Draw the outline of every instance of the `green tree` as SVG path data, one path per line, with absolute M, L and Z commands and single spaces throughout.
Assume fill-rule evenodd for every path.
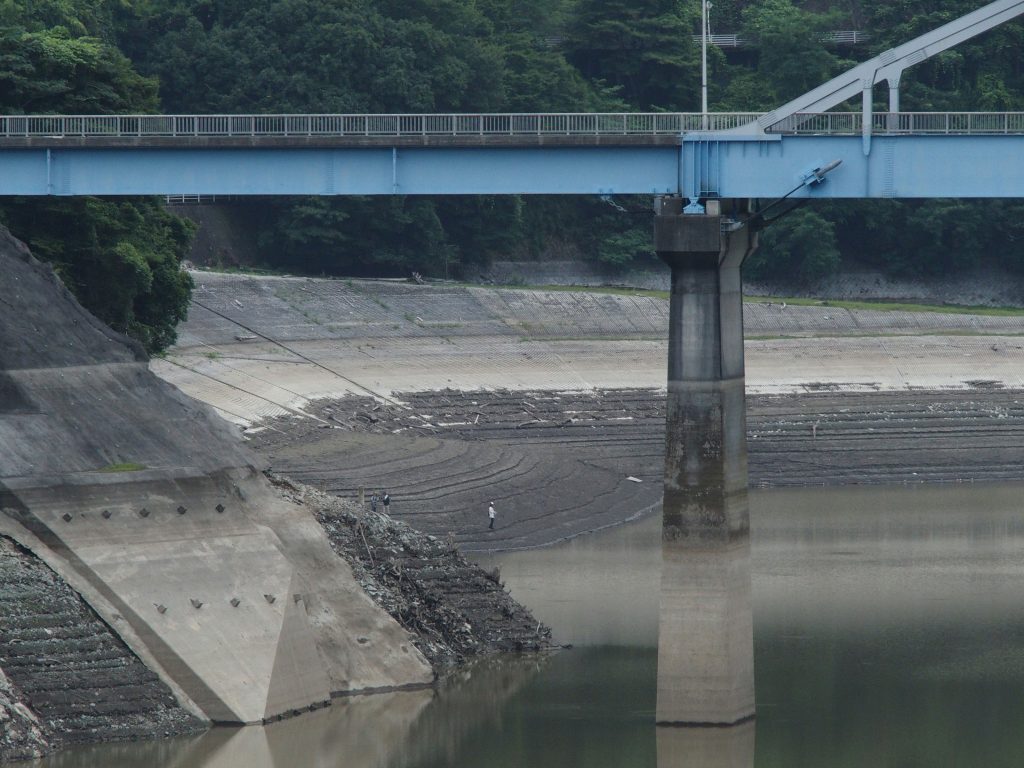
M 192 233 L 192 225 L 165 212 L 152 200 L 46 199 L 12 199 L 0 201 L 0 220 L 40 258 L 51 263 L 83 305 L 114 328 L 138 338 L 150 353 L 162 350 L 175 340 L 175 326 L 187 312 L 191 280 L 179 267 Z M 30 9 L 27 3 L 7 2 L 0 6 L 0 19 L 11 25 L 0 28 L 0 109 L 6 114 L 97 114 L 153 112 L 158 109 L 157 82 L 136 72 L 128 58 L 107 40 L 89 33 L 109 34 L 116 14 L 112 3 L 43 2 Z
M 812 13 L 797 6 L 790 0 L 765 0 L 742 10 L 742 35 L 757 45 L 756 72 L 740 71 L 726 89 L 722 100 L 728 108 L 737 110 L 770 109 L 825 82 L 851 63 L 844 60 L 823 45 L 821 36 L 837 27 L 840 16 L 836 13 Z
M 16 198 L 0 202 L 0 221 L 28 245 L 35 256 L 52 264 L 58 275 L 84 306 L 117 331 L 136 337 L 150 352 L 162 350 L 176 340 L 175 325 L 186 316 L 192 280 L 179 266 L 187 253 L 195 225 L 165 211 L 151 199 L 101 200 L 84 196 L 67 200 Z
M 700 72 L 699 51 L 692 41 L 693 32 L 699 31 L 699 5 L 671 0 L 578 0 L 569 23 L 565 45 L 567 59 L 595 84 L 614 87 L 627 105 L 643 110 L 696 110 L 700 103 Z
M 552 31 L 561 6 L 537 0 L 489 0 L 476 4 L 446 0 L 326 3 L 309 0 L 258 0 L 246 4 L 218 1 L 155 0 L 124 34 L 124 44 L 141 70 L 159 78 L 166 109 L 184 112 L 318 112 L 567 111 L 599 109 L 618 102 L 590 83 L 540 36 Z M 262 262 L 295 271 L 403 274 L 413 269 L 432 276 L 456 275 L 461 267 L 488 260 L 492 254 L 527 249 L 527 239 L 557 231 L 557 226 L 538 234 L 523 224 L 531 209 L 552 205 L 549 201 L 474 198 L 441 199 L 288 199 L 252 202 L 239 212 L 257 235 Z M 559 207 L 562 228 L 582 223 L 586 205 Z
M 834 225 L 819 212 L 806 207 L 793 212 L 766 228 L 760 235 L 760 245 L 744 266 L 744 275 L 757 281 L 782 276 L 808 284 L 837 272 L 841 260 Z
M 156 80 L 141 76 L 133 70 L 130 61 L 116 49 L 96 38 L 88 37 L 72 37 L 63 26 L 37 32 L 27 32 L 14 28 L 0 30 L 0 103 L 7 114 L 45 114 L 62 112 L 72 114 L 114 113 L 127 111 L 154 112 L 158 105 Z

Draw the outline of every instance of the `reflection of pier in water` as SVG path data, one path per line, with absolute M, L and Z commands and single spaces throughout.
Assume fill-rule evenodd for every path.
M 657 768 L 753 768 L 755 755 L 755 723 L 747 722 L 739 725 L 721 728 L 715 727 L 681 727 L 662 727 L 657 729 Z

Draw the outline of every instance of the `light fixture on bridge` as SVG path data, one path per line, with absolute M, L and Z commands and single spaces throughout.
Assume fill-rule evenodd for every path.
M 842 159 L 836 159 L 824 165 L 808 171 L 802 177 L 802 186 L 809 186 L 813 184 L 820 184 L 825 180 L 825 176 L 843 163 Z

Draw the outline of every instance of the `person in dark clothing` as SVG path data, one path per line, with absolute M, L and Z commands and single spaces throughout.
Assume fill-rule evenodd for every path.
M 384 508 L 384 512 L 388 514 L 390 503 L 390 497 L 389 493 L 385 491 L 382 497 L 382 501 Z

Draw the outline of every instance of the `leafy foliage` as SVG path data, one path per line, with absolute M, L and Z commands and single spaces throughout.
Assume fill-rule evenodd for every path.
M 693 110 L 699 106 L 699 49 L 690 38 L 699 28 L 698 0 L 127 0 L 0 0 L 0 108 L 9 114 L 36 112 L 347 112 Z M 454 198 L 286 198 L 253 200 L 235 207 L 259 246 L 258 259 L 269 266 L 301 272 L 400 275 L 412 270 L 448 277 L 498 256 L 539 257 L 558 250 L 578 253 L 615 268 L 651 260 L 649 200 L 487 197 Z M 795 275 L 809 283 L 851 262 L 874 265 L 897 275 L 931 275 L 989 260 L 1024 272 L 1024 210 L 1019 202 L 946 201 L 849 201 L 802 209 L 767 229 L 748 271 L 752 276 Z M 59 269 L 89 308 L 157 350 L 168 343 L 187 302 L 187 282 L 177 268 L 189 230 L 146 201 L 57 201 L 0 203 L 0 216 Z M 858 27 L 872 34 L 871 54 L 880 52 L 977 7 L 977 0 L 716 0 L 711 16 L 715 32 L 738 32 L 758 45 L 747 50 L 710 49 L 712 109 L 741 111 L 770 109 L 827 79 L 849 64 L 840 49 L 822 43 L 823 32 Z M 911 69 L 902 80 L 905 109 L 1024 109 L 1024 71 L 1020 64 L 1024 25 L 1013 22 Z
M 535 0 L 489 0 L 475 4 L 452 0 L 358 0 L 329 4 L 316 0 L 259 0 L 249 3 L 155 0 L 124 33 L 123 44 L 143 71 L 159 78 L 164 106 L 171 111 L 250 112 L 301 112 L 568 111 L 606 108 L 619 103 L 588 82 L 559 51 L 544 44 L 538 33 L 556 31 L 562 12 L 560 4 Z M 347 199 L 284 199 L 252 202 L 244 214 L 260 245 L 260 258 L 265 264 L 310 273 L 403 274 L 412 269 L 432 276 L 456 275 L 463 266 L 487 261 L 495 253 L 528 250 L 530 238 L 541 234 L 522 225 L 530 208 L 552 206 L 551 202 L 486 198 L 430 199 Z M 577 224 L 581 207 L 558 208 L 568 217 L 545 232 Z
M 695 3 L 682 4 L 673 0 L 578 0 L 573 12 L 566 43 L 567 58 L 590 80 L 611 86 L 629 107 L 644 110 L 691 111 L 700 109 L 700 67 L 697 48 L 692 41 L 693 28 L 699 25 L 699 5 Z
M 37 257 L 51 263 L 84 306 L 116 329 L 136 337 L 151 353 L 164 349 L 175 340 L 175 327 L 187 311 L 191 281 L 179 266 L 187 251 L 193 229 L 191 224 L 168 214 L 151 200 L 47 199 L 13 199 L 0 201 L 0 220 L 19 238 L 26 241 Z M 157 80 L 141 76 L 111 40 L 123 7 L 103 0 L 45 0 L 35 3 L 8 1 L 0 4 L 0 108 L 6 114 L 60 113 L 97 114 L 158 111 Z
M 0 221 L 27 243 L 35 256 L 50 263 L 83 305 L 111 327 L 138 339 L 150 351 L 160 351 L 174 342 L 176 324 L 186 316 L 192 280 L 179 266 L 187 252 L 195 225 L 166 212 L 149 199 L 111 201 L 82 197 L 69 199 L 12 199 L 0 203 Z
M 126 57 L 110 45 L 92 37 L 72 37 L 64 27 L 56 27 L 45 31 L 29 32 L 13 28 L 0 31 L 0 102 L 7 114 L 44 114 L 53 113 L 86 114 L 127 112 L 156 112 L 158 104 L 156 80 L 139 76 Z
M 759 248 L 748 260 L 745 269 L 746 276 L 759 279 L 782 274 L 803 283 L 811 283 L 836 271 L 841 260 L 834 225 L 818 212 L 809 208 L 802 208 L 766 229 L 761 235 Z

